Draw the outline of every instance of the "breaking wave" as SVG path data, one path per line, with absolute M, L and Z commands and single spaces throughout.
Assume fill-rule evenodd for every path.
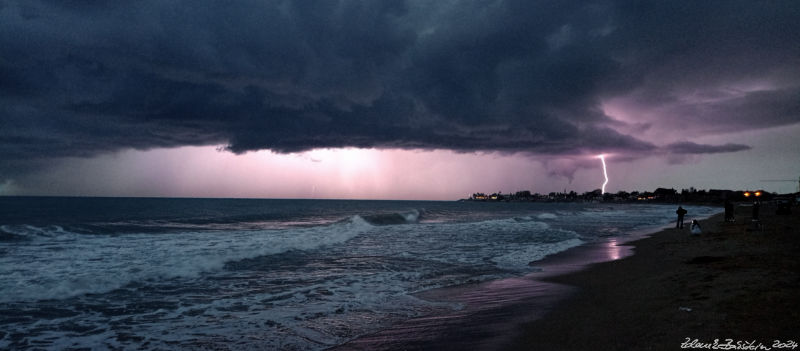
M 402 213 L 388 213 L 369 215 L 364 215 L 362 218 L 367 222 L 373 225 L 379 225 L 377 226 L 386 225 L 410 224 L 419 222 L 421 215 L 420 210 L 413 210 L 408 212 Z
M 6 255 L 0 256 L 0 302 L 47 299 L 60 299 L 88 293 L 100 293 L 123 287 L 129 283 L 156 279 L 187 278 L 198 277 L 201 273 L 216 271 L 223 268 L 226 262 L 286 252 L 292 250 L 310 250 L 347 241 L 372 227 L 358 215 L 334 224 L 323 226 L 282 230 L 207 232 L 192 232 L 165 234 L 88 235 L 69 232 L 60 227 L 2 226 L 2 231 L 26 241 L 23 245 L 16 245 L 14 259 Z

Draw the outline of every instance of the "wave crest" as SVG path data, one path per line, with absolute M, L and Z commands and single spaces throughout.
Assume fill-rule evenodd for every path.
M 379 226 L 388 225 L 409 224 L 418 223 L 421 217 L 421 212 L 415 209 L 408 212 L 400 213 L 386 213 L 358 216 L 370 224 Z
M 32 239 L 14 246 L 16 255 L 0 257 L 0 302 L 6 302 L 49 299 L 61 299 L 89 293 L 101 293 L 124 287 L 129 283 L 168 278 L 194 278 L 203 273 L 224 269 L 226 262 L 282 253 L 292 250 L 311 250 L 344 242 L 374 227 L 357 215 L 330 225 L 279 230 L 192 232 L 165 234 L 154 234 L 150 233 L 117 235 L 83 234 L 70 233 L 59 227 L 11 226 L 0 227 L 5 232 L 11 231 L 15 235 Z M 26 257 L 38 257 L 32 261 Z M 40 252 L 49 252 L 45 257 Z

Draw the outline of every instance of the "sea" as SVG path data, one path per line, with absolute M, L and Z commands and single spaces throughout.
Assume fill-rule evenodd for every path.
M 538 270 L 534 261 L 579 245 L 612 237 L 624 237 L 670 225 L 675 219 L 675 205 L 587 203 L 525 203 L 405 201 L 45 197 L 0 197 L 0 349 L 93 350 L 137 349 L 148 350 L 214 349 L 249 350 L 322 350 L 383 329 L 407 319 L 462 308 L 456 303 L 424 301 L 416 294 L 430 289 L 523 275 Z M 714 207 L 686 206 L 688 221 L 718 212 Z

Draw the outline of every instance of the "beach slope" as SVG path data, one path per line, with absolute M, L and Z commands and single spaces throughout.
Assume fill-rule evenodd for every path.
M 586 270 L 545 279 L 549 281 L 577 287 L 577 292 L 542 318 L 522 326 L 521 336 L 510 349 L 525 350 L 666 350 L 699 349 L 719 338 L 721 344 L 727 339 L 746 345 L 754 341 L 772 349 L 791 349 L 792 344 L 774 345 L 776 340 L 783 342 L 798 341 L 800 333 L 800 210 L 795 206 L 792 215 L 777 216 L 773 207 L 764 206 L 761 211 L 761 228 L 756 227 L 751 221 L 750 207 L 739 206 L 734 223 L 724 222 L 721 214 L 701 222 L 703 234 L 690 236 L 689 230 L 668 229 L 647 238 L 630 243 L 635 246 L 635 254 L 627 258 L 595 265 Z

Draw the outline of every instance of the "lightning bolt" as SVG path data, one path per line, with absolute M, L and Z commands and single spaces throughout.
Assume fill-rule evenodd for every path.
M 605 192 L 605 188 L 609 180 L 608 178 L 606 165 L 605 160 L 605 155 L 602 154 L 597 156 L 600 158 L 603 166 L 603 172 L 605 179 L 604 183 L 602 184 L 601 193 L 602 194 L 606 193 Z

